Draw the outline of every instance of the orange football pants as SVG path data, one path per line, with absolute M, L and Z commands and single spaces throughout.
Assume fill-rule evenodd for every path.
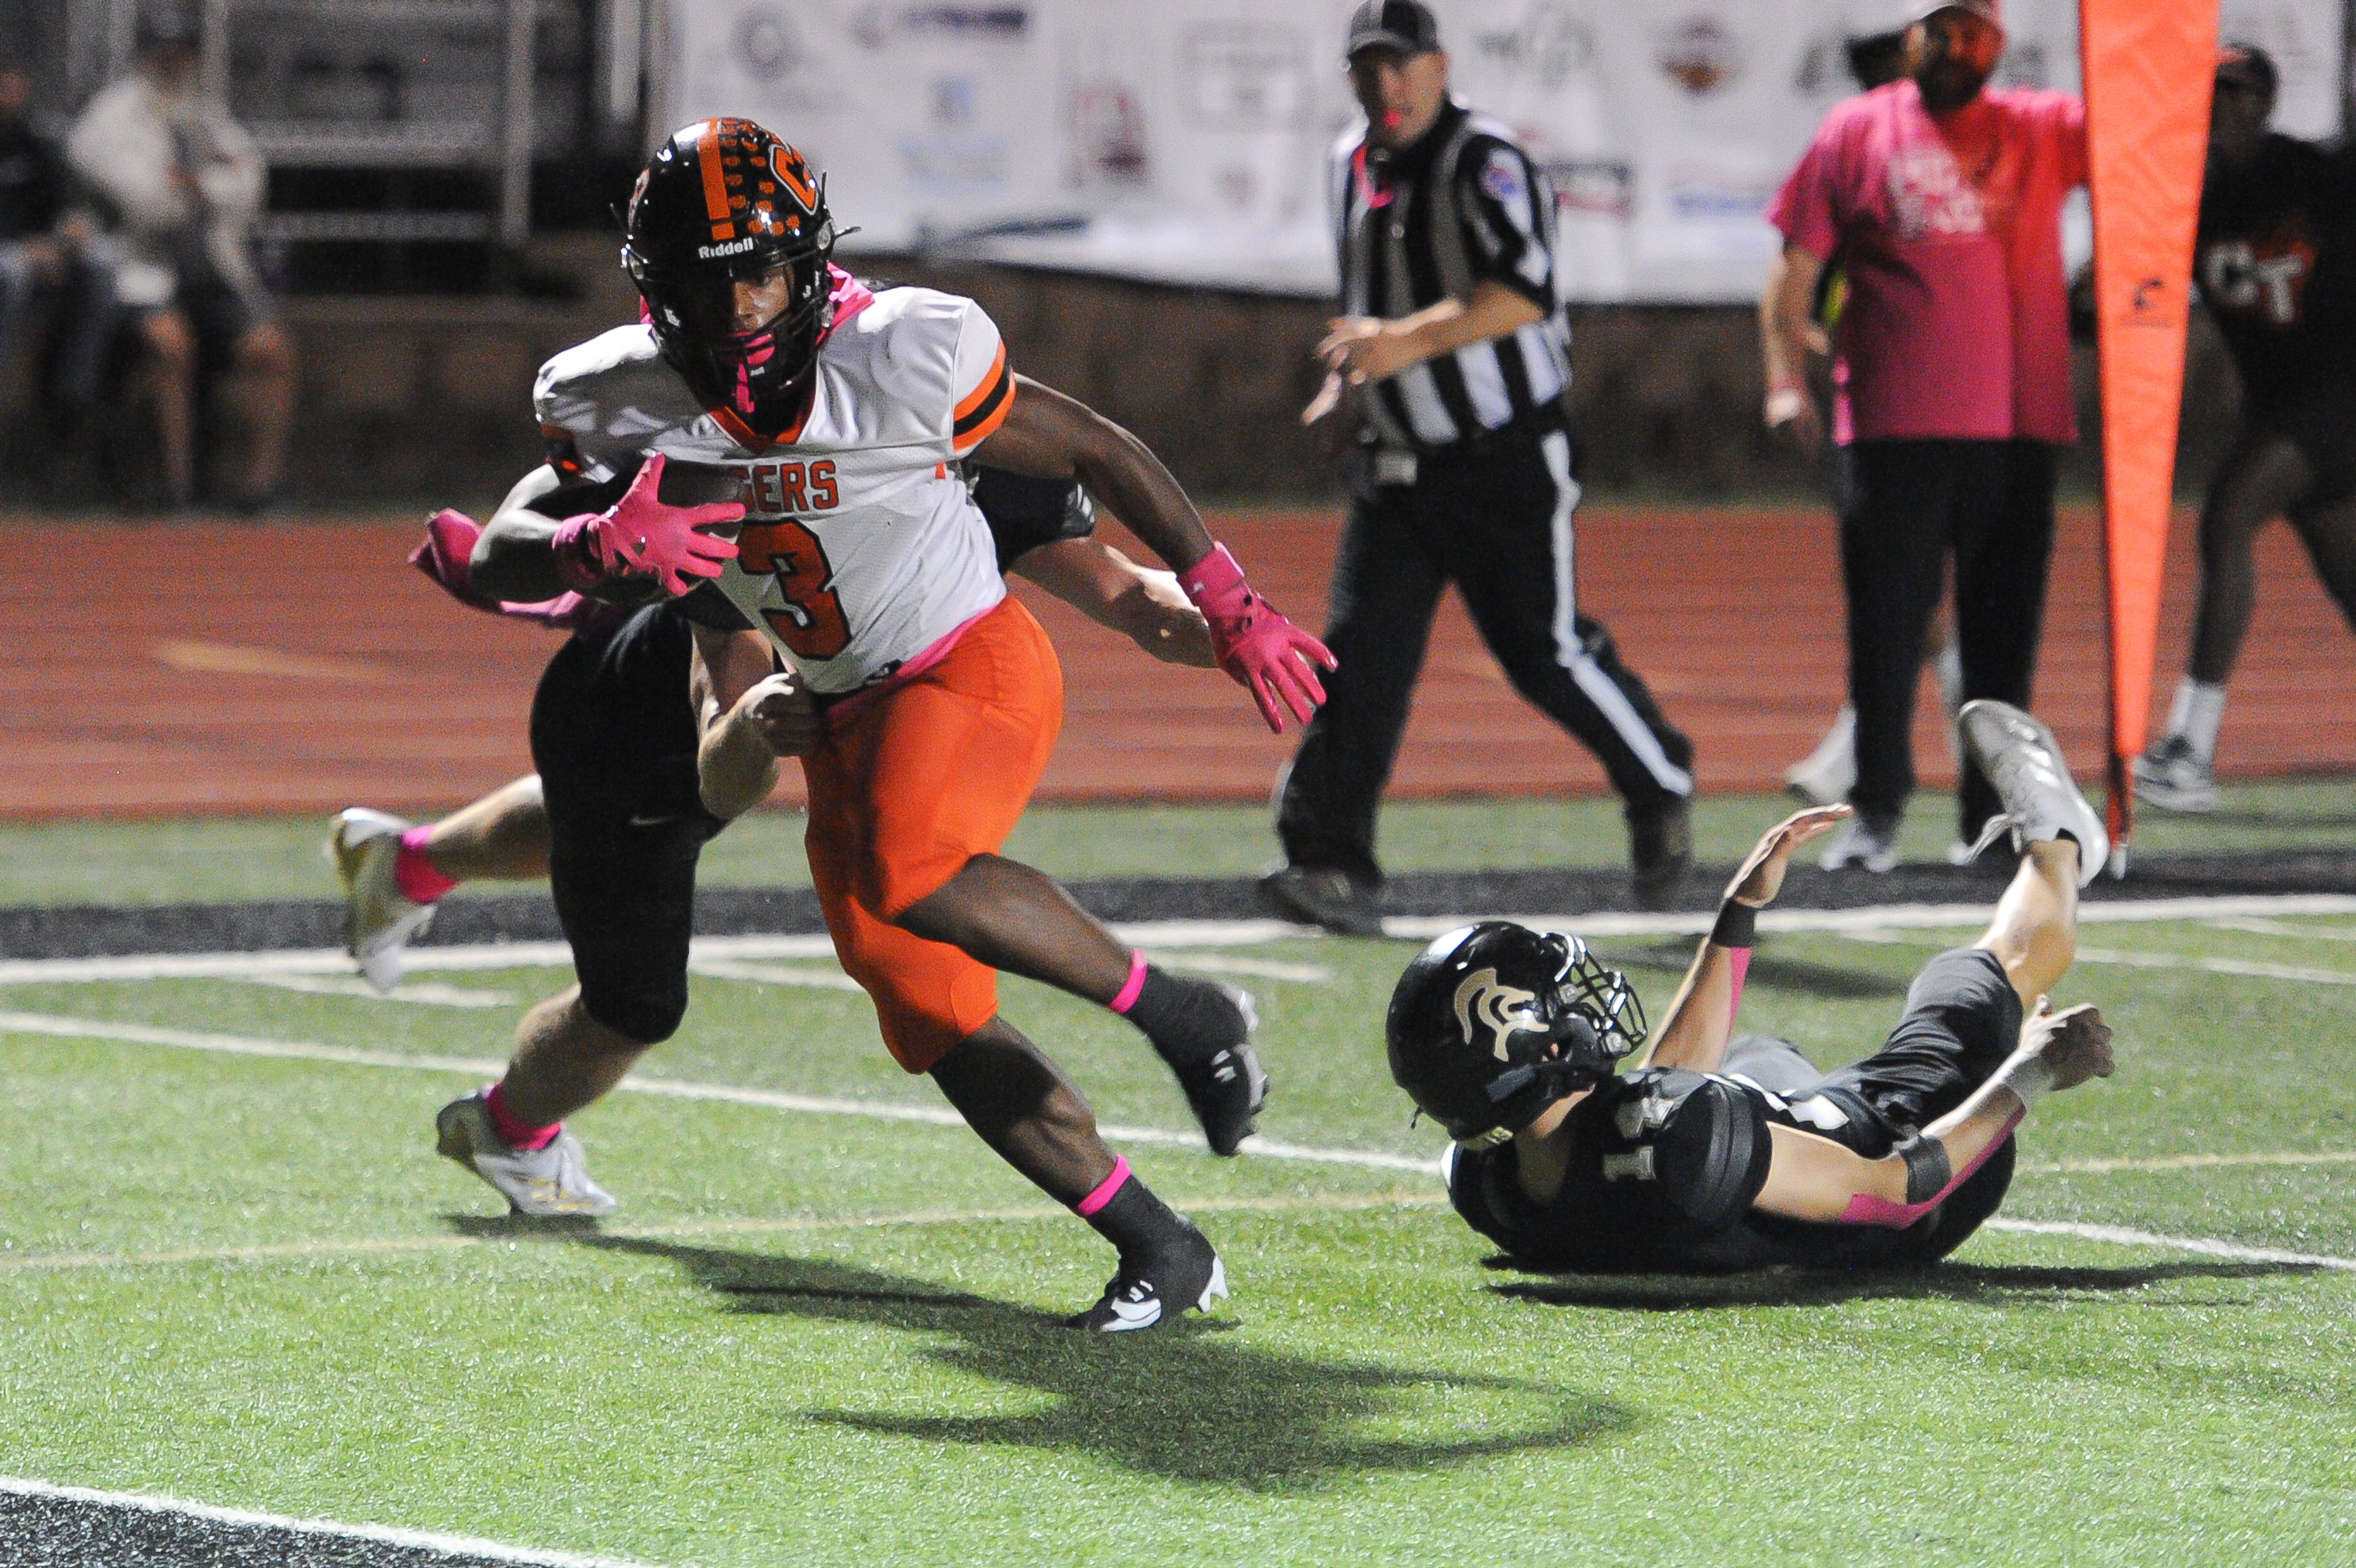
M 952 880 L 974 856 L 996 852 L 1023 811 L 1054 748 L 1062 717 L 1063 678 L 1049 639 L 1033 616 L 1011 596 L 969 625 L 945 657 L 904 683 L 854 700 L 830 713 L 823 740 L 804 761 L 809 799 L 806 845 L 815 887 L 841 964 L 872 998 L 886 1047 L 907 1072 L 924 1073 L 998 1012 L 997 973 L 952 945 L 927 941 L 897 927 L 895 918 Z

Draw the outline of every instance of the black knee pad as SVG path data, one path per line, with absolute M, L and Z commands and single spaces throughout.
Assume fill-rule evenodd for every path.
M 684 976 L 675 980 L 615 984 L 594 984 L 584 979 L 581 987 L 584 1009 L 596 1023 L 639 1044 L 648 1047 L 661 1043 L 678 1031 L 688 1006 L 688 988 Z

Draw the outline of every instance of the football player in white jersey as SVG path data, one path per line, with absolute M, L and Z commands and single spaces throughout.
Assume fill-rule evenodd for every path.
M 1136 439 L 1073 400 L 1012 374 L 995 325 L 973 301 L 916 287 L 873 294 L 830 263 L 835 232 L 820 184 L 797 152 L 752 123 L 724 118 L 685 127 L 659 148 L 632 197 L 624 259 L 648 306 L 645 325 L 607 333 L 550 361 L 535 391 L 542 426 L 573 455 L 520 484 L 485 531 L 471 565 L 479 590 L 518 602 L 650 580 L 673 595 L 712 577 L 761 632 L 696 631 L 702 797 L 716 816 L 767 792 L 778 754 L 801 755 L 810 797 L 808 856 L 840 960 L 873 999 L 886 1046 L 907 1071 L 927 1073 L 991 1148 L 1103 1233 L 1120 1253 L 1117 1273 L 1079 1326 L 1116 1331 L 1166 1322 L 1226 1293 L 1223 1264 L 1202 1233 L 1156 1199 L 1099 1137 L 1086 1100 L 1049 1058 L 997 1013 L 996 970 L 1008 969 L 1108 1007 L 1139 1026 L 1179 1078 L 1215 1153 L 1233 1154 L 1263 1102 L 1267 1082 L 1249 1043 L 1249 999 L 1229 987 L 1171 975 L 1120 944 L 1046 877 L 997 854 L 1042 773 L 1060 724 L 1061 676 L 1044 633 L 1002 586 L 986 525 L 953 467 L 968 456 L 1044 478 L 1077 478 L 1172 567 L 1207 622 L 1220 665 L 1252 692 L 1272 729 L 1313 713 L 1332 656 L 1252 592 L 1172 476 Z M 740 475 L 741 505 L 680 507 L 661 500 L 662 469 L 678 459 Z M 644 461 L 638 478 L 612 507 L 551 522 L 552 494 Z M 742 519 L 734 541 L 711 530 Z

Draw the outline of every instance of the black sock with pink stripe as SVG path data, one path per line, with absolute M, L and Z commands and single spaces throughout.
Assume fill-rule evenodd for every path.
M 1072 1209 L 1117 1248 L 1123 1261 L 1149 1257 L 1164 1250 L 1182 1239 L 1189 1224 L 1136 1178 L 1125 1158 L 1118 1156 L 1112 1170 L 1101 1183 Z
M 1251 1023 L 1230 990 L 1213 982 L 1174 976 L 1147 962 L 1141 953 L 1133 954 L 1129 981 L 1108 1007 L 1143 1030 L 1161 1056 L 1173 1067 L 1185 1068 L 1205 1061 L 1219 1051 L 1239 1045 L 1249 1037 Z

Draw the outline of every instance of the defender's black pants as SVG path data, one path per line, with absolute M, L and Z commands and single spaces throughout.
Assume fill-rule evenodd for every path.
M 1957 636 L 1965 699 L 1990 698 L 2029 708 L 2054 533 L 2055 449 L 2035 441 L 1880 440 L 1858 442 L 1841 453 L 1841 553 L 1847 603 L 1850 693 L 1857 715 L 1858 780 L 1849 798 L 1862 814 L 1897 816 L 1915 785 L 1910 736 L 1925 629 L 1943 591 L 1948 556 L 1955 560 Z M 1959 811 L 1962 837 L 1971 840 L 1999 806 L 1992 788 L 1966 760 Z
M 1363 487 L 1355 501 L 1336 566 L 1326 640 L 1340 667 L 1323 678 L 1330 699 L 1309 726 L 1280 790 L 1277 828 L 1290 863 L 1344 870 L 1370 885 L 1381 879 L 1375 852 L 1376 813 L 1399 744 L 1440 592 L 1453 581 L 1485 642 L 1518 691 L 1594 752 L 1633 815 L 1655 812 L 1691 794 L 1692 744 L 1662 716 L 1642 680 L 1622 664 L 1607 630 L 1576 610 L 1572 516 L 1580 490 L 1570 477 L 1569 435 L 1557 431 L 1501 434 L 1421 460 L 1414 485 Z M 1509 752 L 1513 737 L 1500 734 L 1487 742 Z
M 696 717 L 688 697 L 692 635 L 685 616 L 665 603 L 640 610 L 616 629 L 576 634 L 554 656 L 540 681 L 531 713 L 531 752 L 542 781 L 551 833 L 551 882 L 558 917 L 573 952 L 585 1011 L 600 1024 L 640 1044 L 658 1044 L 677 1030 L 685 1010 L 695 875 L 701 848 L 726 825 L 703 809 L 698 783 Z

